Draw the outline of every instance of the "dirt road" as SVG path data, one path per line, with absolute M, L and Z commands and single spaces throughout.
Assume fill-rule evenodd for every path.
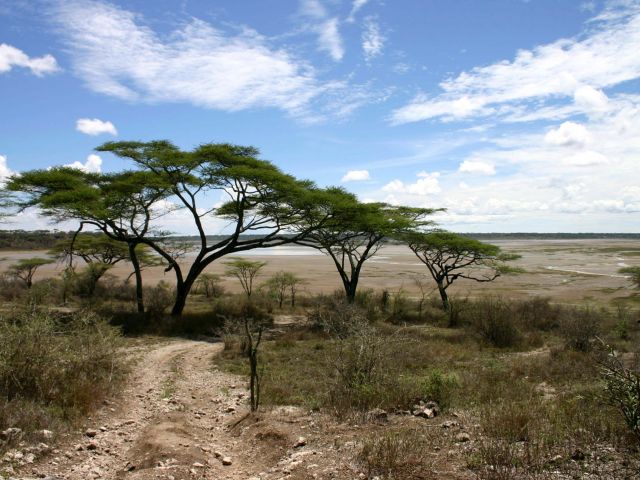
M 222 350 L 223 344 L 184 340 L 175 340 L 147 348 L 134 368 L 131 381 L 119 401 L 105 405 L 88 423 L 86 430 L 63 440 L 57 451 L 26 467 L 17 477 L 78 480 L 95 479 L 224 479 L 279 478 L 288 463 L 295 448 L 296 437 L 289 432 L 273 431 L 272 441 L 254 443 L 240 440 L 239 435 L 243 428 L 234 425 L 243 420 L 248 412 L 243 378 L 212 370 L 211 358 Z M 248 422 L 254 427 L 260 422 L 252 417 Z M 250 437 L 260 439 L 260 432 L 256 431 Z
M 129 354 L 136 359 L 129 382 L 118 399 L 106 403 L 78 432 L 59 439 L 56 450 L 26 462 L 24 456 L 15 464 L 9 480 L 84 480 L 97 479 L 140 480 L 160 479 L 169 480 L 219 479 L 232 480 L 324 480 L 361 479 L 367 477 L 355 460 L 361 439 L 386 426 L 367 423 L 360 425 L 338 422 L 326 415 L 291 406 L 266 409 L 258 414 L 249 415 L 245 378 L 215 370 L 212 359 L 224 349 L 222 343 L 176 339 L 168 341 L 149 343 L 129 349 Z M 442 439 L 451 450 L 440 448 L 428 453 L 434 460 L 433 478 L 458 480 L 471 478 L 461 459 L 468 444 L 457 443 L 447 429 Z M 392 422 L 412 425 L 423 420 L 412 416 L 394 416 Z M 443 456 L 437 452 L 450 452 Z

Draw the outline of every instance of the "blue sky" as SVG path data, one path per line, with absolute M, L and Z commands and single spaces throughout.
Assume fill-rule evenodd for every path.
M 514 0 L 305 0 L 183 1 L 0 0 L 0 179 L 14 172 L 63 164 L 91 170 L 111 171 L 127 167 L 122 161 L 92 150 L 103 141 L 169 139 L 186 149 L 205 142 L 228 142 L 253 145 L 283 170 L 324 185 L 343 185 L 364 200 L 447 208 L 438 220 L 443 227 L 464 232 L 555 231 L 638 232 L 640 223 L 640 1 Z M 4 228 L 43 228 L 48 223 L 30 211 Z M 181 233 L 190 231 L 187 219 L 176 213 L 164 226 Z

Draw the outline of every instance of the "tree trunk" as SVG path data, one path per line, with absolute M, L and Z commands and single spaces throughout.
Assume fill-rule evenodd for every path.
M 347 282 L 344 283 L 347 302 L 350 304 L 354 303 L 356 295 L 357 287 L 357 278 L 354 282 L 353 278 L 351 281 Z
M 189 291 L 186 287 L 184 283 L 177 285 L 176 290 L 176 297 L 174 305 L 172 309 L 171 315 L 175 317 L 181 316 L 186 305 L 186 301 Z
M 442 282 L 438 282 L 437 284 L 439 293 L 441 298 L 443 309 L 444 310 L 448 312 L 449 312 L 450 308 L 450 304 L 446 290 Z
M 133 266 L 136 282 L 136 297 L 137 309 L 138 313 L 143 314 L 145 311 L 143 295 L 143 284 L 140 266 L 135 249 L 137 244 L 132 244 L 128 244 L 130 260 Z

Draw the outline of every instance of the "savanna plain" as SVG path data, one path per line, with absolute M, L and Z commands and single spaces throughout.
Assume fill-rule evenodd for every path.
M 168 315 L 173 299 L 173 274 L 152 262 L 142 270 L 147 313 L 138 314 L 130 264 L 124 260 L 104 270 L 93 283 L 88 276 L 89 265 L 78 259 L 74 276 L 43 241 L 27 250 L 9 246 L 0 255 L 2 318 L 0 322 L 0 478 L 86 479 L 90 478 L 147 479 L 613 479 L 640 478 L 640 288 L 620 269 L 640 267 L 640 242 L 632 238 L 482 238 L 507 253 L 520 255 L 503 275 L 486 282 L 458 279 L 449 290 L 450 306 L 445 310 L 427 269 L 407 246 L 386 244 L 364 266 L 354 302 L 347 302 L 332 259 L 315 250 L 296 246 L 254 250 L 240 259 L 257 266 L 250 297 L 228 261 L 213 262 L 196 284 L 181 318 Z M 37 266 L 29 287 L 11 267 L 34 257 L 53 261 Z M 283 272 L 290 274 L 286 283 L 277 283 Z M 189 262 L 188 250 L 180 261 Z

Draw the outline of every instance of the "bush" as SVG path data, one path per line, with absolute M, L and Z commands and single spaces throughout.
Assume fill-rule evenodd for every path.
M 308 314 L 309 321 L 314 329 L 323 331 L 336 338 L 343 339 L 348 337 L 365 324 L 369 323 L 368 317 L 365 312 L 357 305 L 347 303 L 343 298 L 329 297 L 320 297 L 316 303 Z
M 334 362 L 335 372 L 334 384 L 330 394 L 330 403 L 340 415 L 352 409 L 363 411 L 379 406 L 384 402 L 385 382 L 388 371 L 384 366 L 384 360 L 389 352 L 389 341 L 378 333 L 374 327 L 365 319 L 359 318 L 354 318 L 349 330 L 349 336 L 337 342 L 337 350 Z
M 161 281 L 154 287 L 146 288 L 144 294 L 145 309 L 148 316 L 153 319 L 160 319 L 168 308 L 175 302 L 175 288 L 171 287 L 167 282 Z
M 117 350 L 120 344 L 120 333 L 93 313 L 82 312 L 66 317 L 45 312 L 31 312 L 0 319 L 0 372 L 0 428 L 17 427 L 27 430 L 43 427 L 43 421 L 37 421 L 34 426 L 28 422 L 37 417 L 44 418 L 55 416 L 68 420 L 92 410 L 108 393 L 112 392 L 125 370 Z M 32 413 L 21 412 L 27 405 Z M 28 424 L 18 424 L 23 421 Z
M 358 456 L 359 461 L 363 466 L 368 478 L 375 478 L 380 477 L 386 479 L 404 480 L 432 478 L 432 465 L 428 454 L 430 448 L 428 443 L 419 430 L 403 429 L 402 430 L 386 432 L 378 436 L 373 436 L 366 439 Z
M 477 332 L 487 341 L 494 346 L 501 348 L 512 347 L 518 344 L 521 339 L 521 335 L 516 326 L 514 320 L 514 313 L 510 304 L 497 297 L 488 297 L 470 305 L 467 314 Z
M 592 343 L 599 331 L 600 327 L 604 320 L 602 314 L 592 308 L 585 307 L 583 308 L 573 308 L 565 310 L 560 321 L 560 333 L 564 340 L 567 347 L 573 350 L 585 352 L 590 351 L 592 347 Z
M 447 374 L 438 368 L 429 373 L 420 386 L 423 399 L 429 400 L 437 402 L 440 407 L 444 409 L 448 408 L 452 403 L 453 396 L 456 390 L 461 386 L 458 377 L 454 374 Z
M 515 308 L 515 313 L 519 318 L 520 323 L 524 329 L 535 330 L 549 331 L 558 328 L 562 309 L 560 306 L 551 305 L 549 298 L 541 297 L 533 297 L 533 298 L 516 303 Z
M 614 406 L 622 415 L 627 425 L 636 438 L 640 443 L 640 371 L 626 367 L 618 357 L 614 350 L 607 346 L 608 353 L 600 363 L 601 369 L 601 375 L 605 382 L 605 387 L 606 395 L 610 404 Z

